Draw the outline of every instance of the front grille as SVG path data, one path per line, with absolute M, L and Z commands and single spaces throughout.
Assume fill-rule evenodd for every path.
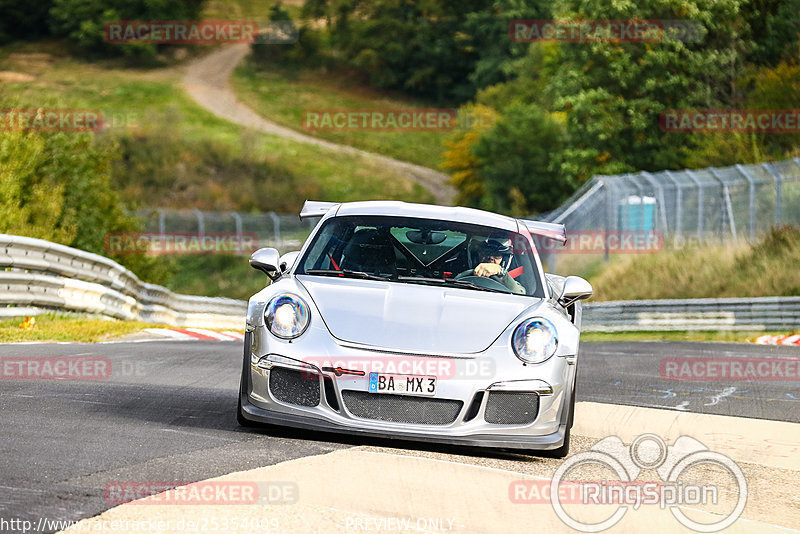
M 538 416 L 539 404 L 539 395 L 535 393 L 495 392 L 490 392 L 488 396 L 484 417 L 486 422 L 494 424 L 528 424 L 533 422 Z
M 305 373 L 292 369 L 281 367 L 274 367 L 269 374 L 269 388 L 272 395 L 278 400 L 282 402 L 303 406 L 317 406 L 320 402 L 320 393 L 319 380 L 317 375 L 310 373 Z
M 463 407 L 463 402 L 456 400 L 424 398 L 411 396 L 379 394 L 348 390 L 343 390 L 342 395 L 345 406 L 353 415 L 361 418 L 411 424 L 445 425 L 454 422 Z

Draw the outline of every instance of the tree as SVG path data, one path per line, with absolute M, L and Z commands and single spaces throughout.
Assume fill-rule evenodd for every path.
M 493 108 L 479 104 L 462 106 L 458 113 L 468 121 L 469 127 L 462 130 L 458 130 L 445 142 L 447 149 L 443 154 L 444 162 L 441 167 L 451 173 L 453 185 L 457 188 L 457 195 L 455 201 L 457 205 L 478 206 L 486 195 L 486 189 L 479 176 L 481 162 L 473 152 L 473 147 L 480 139 L 483 133 L 493 127 L 499 115 Z
M 139 231 L 139 223 L 125 212 L 122 200 L 110 183 L 110 165 L 115 155 L 114 145 L 96 145 L 93 133 L 42 133 L 31 131 L 9 131 L 0 136 L 0 232 L 43 239 L 105 255 L 104 240 L 107 233 Z M 167 273 L 166 267 L 150 257 L 136 256 L 112 257 L 143 277 L 158 283 Z
M 136 44 L 114 45 L 106 43 L 104 37 L 104 24 L 111 21 L 128 20 L 194 20 L 199 19 L 205 0 L 52 0 L 53 6 L 50 11 L 50 27 L 53 34 L 66 37 L 84 49 L 105 55 L 126 55 L 155 56 L 159 46 L 152 44 Z
M 568 176 L 561 172 L 561 159 L 566 137 L 563 125 L 554 117 L 537 105 L 519 103 L 508 108 L 492 129 L 483 134 L 471 150 L 481 164 L 477 175 L 488 193 L 480 202 L 480 207 L 491 210 L 520 215 L 551 210 L 563 201 L 575 189 L 575 184 L 570 182 Z
M 52 5 L 52 0 L 39 0 L 32 2 L 22 2 L 18 0 L 0 0 L 0 44 L 18 39 L 31 40 L 43 37 L 49 34 L 49 30 L 47 22 L 49 11 Z

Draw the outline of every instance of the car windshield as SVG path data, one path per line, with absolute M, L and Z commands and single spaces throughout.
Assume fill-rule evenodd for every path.
M 448 221 L 403 217 L 369 216 L 345 216 L 329 218 L 318 231 L 299 264 L 294 274 L 381 280 L 399 283 L 433 285 L 537 297 L 544 296 L 538 268 L 529 239 L 521 234 L 483 226 Z

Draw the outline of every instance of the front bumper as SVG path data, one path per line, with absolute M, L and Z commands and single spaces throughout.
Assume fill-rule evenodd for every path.
M 355 395 L 367 400 L 387 400 L 383 394 L 368 393 L 368 381 L 365 377 L 339 376 L 306 363 L 296 363 L 284 355 L 258 354 L 258 347 L 265 345 L 257 340 L 263 334 L 257 330 L 246 333 L 240 397 L 242 416 L 252 421 L 304 429 L 373 437 L 401 439 L 457 445 L 538 450 L 551 450 L 563 445 L 567 430 L 569 405 L 576 366 L 568 364 L 565 358 L 553 358 L 549 365 L 534 371 L 530 366 L 525 373 L 509 373 L 509 369 L 493 367 L 491 376 L 455 376 L 439 382 L 435 400 L 441 402 L 461 402 L 454 417 L 435 423 L 416 421 L 401 421 L 354 414 L 347 402 Z M 494 392 L 499 399 L 501 393 L 514 395 L 536 397 L 536 411 L 529 420 L 502 424 L 486 415 L 489 401 Z M 305 390 L 309 394 L 297 400 L 274 394 L 275 383 L 270 383 L 270 373 L 278 369 L 296 371 L 303 368 L 306 381 Z M 387 354 L 373 353 L 362 357 L 385 358 Z M 418 396 L 409 399 L 425 406 Z M 396 406 L 397 395 L 390 395 L 392 404 Z

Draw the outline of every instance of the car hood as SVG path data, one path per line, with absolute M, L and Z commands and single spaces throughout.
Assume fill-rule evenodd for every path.
M 458 288 L 445 288 L 424 285 L 322 277 L 300 275 L 298 280 L 308 292 L 332 335 L 340 340 L 400 351 L 446 353 L 476 353 L 487 349 L 512 321 L 527 308 L 539 303 L 541 299 Z

